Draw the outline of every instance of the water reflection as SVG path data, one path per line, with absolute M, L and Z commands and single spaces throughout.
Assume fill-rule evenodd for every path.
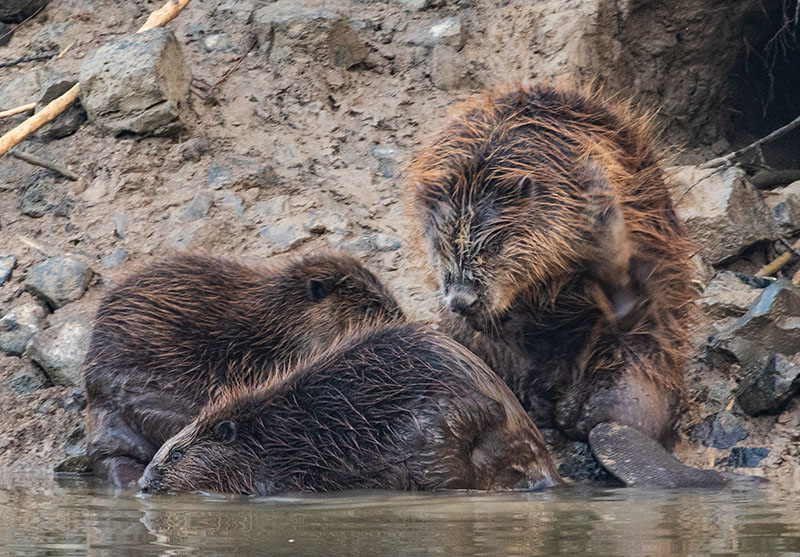
M 441 494 L 421 495 L 371 492 L 255 499 L 214 495 L 195 495 L 147 497 L 81 480 L 54 480 L 50 478 L 0 478 L 0 544 L 8 554 L 71 555 L 300 554 L 305 555 L 347 554 L 426 555 L 657 555 L 690 554 L 753 555 L 800 553 L 800 505 L 795 494 L 768 488 L 745 491 L 653 491 L 580 487 L 534 494 Z

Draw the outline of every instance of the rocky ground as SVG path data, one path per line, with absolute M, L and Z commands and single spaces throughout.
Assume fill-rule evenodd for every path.
M 669 38 L 674 31 L 668 19 L 657 18 L 647 48 L 640 49 L 642 10 L 617 12 L 617 26 L 606 26 L 609 2 L 566 2 L 405 0 L 320 2 L 236 0 L 195 0 L 167 29 L 131 36 L 161 1 L 67 0 L 50 4 L 24 24 L 9 22 L 10 41 L 0 48 L 0 61 L 70 49 L 61 57 L 0 68 L 0 111 L 35 101 L 41 106 L 80 79 L 82 102 L 22 144 L 21 149 L 67 166 L 79 176 L 77 182 L 6 156 L 0 162 L 0 440 L 0 467 L 21 470 L 49 468 L 74 472 L 85 467 L 80 366 L 87 347 L 93 311 L 105 290 L 137 266 L 176 250 L 204 251 L 253 259 L 333 247 L 354 252 L 387 281 L 410 316 L 432 322 L 435 318 L 434 287 L 408 238 L 408 223 L 402 208 L 403 169 L 414 147 L 443 120 L 449 105 L 493 83 L 525 78 L 562 78 L 584 83 L 597 79 L 640 100 L 644 109 L 659 109 L 667 140 L 687 146 L 678 162 L 698 162 L 731 148 L 709 103 L 724 96 L 713 75 L 736 61 L 706 61 L 686 66 L 663 63 L 706 51 L 708 18 L 686 22 L 697 48 Z M 784 251 L 800 230 L 800 182 L 761 192 L 736 167 L 713 171 L 683 165 L 672 170 L 676 203 L 700 249 L 696 258 L 699 304 L 708 317 L 696 329 L 696 352 L 689 367 L 691 408 L 684 417 L 677 455 L 696 466 L 746 470 L 800 488 L 800 307 L 800 291 L 789 282 L 798 264 L 787 264 L 779 281 L 753 278 L 758 268 Z M 579 479 L 595 474 L 585 446 L 551 436 L 564 473 Z M 641 72 L 642 79 L 624 78 L 638 63 L 651 69 L 656 58 L 660 73 Z M 24 115 L 0 120 L 2 133 L 21 121 Z M 703 91 L 686 90 L 688 82 L 705 84 Z M 746 12 L 743 1 L 734 18 Z

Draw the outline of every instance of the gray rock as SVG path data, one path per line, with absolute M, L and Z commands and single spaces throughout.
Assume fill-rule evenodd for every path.
M 10 41 L 13 36 L 13 29 L 7 23 L 0 22 L 0 46 L 4 46 L 8 45 Z
M 47 386 L 48 382 L 47 378 L 40 369 L 20 359 L 25 365 L 10 374 L 4 382 L 4 387 L 8 390 L 18 395 L 23 395 L 32 393 Z
M 371 237 L 372 246 L 378 251 L 386 252 L 389 251 L 397 251 L 402 245 L 401 241 L 396 237 L 388 234 L 378 233 Z
M 16 264 L 17 260 L 16 256 L 12 255 L 8 255 L 6 256 L 0 256 L 0 288 L 9 279 L 14 268 Z
M 101 265 L 109 269 L 117 269 L 123 266 L 130 256 L 127 251 L 121 248 L 115 248 L 110 254 L 102 256 L 100 259 Z
M 28 46 L 31 50 L 41 53 L 59 52 L 77 40 L 81 35 L 82 30 L 79 24 L 68 22 L 63 22 L 44 25 L 42 29 L 32 38 Z
M 206 192 L 200 192 L 193 197 L 184 207 L 182 215 L 185 220 L 192 221 L 201 219 L 206 216 L 212 205 L 213 201 L 211 195 Z
M 400 4 L 410 10 L 418 11 L 427 9 L 441 3 L 436 0 L 398 0 L 399 4 Z
M 782 188 L 778 188 L 763 193 L 765 201 L 772 212 L 776 228 L 781 235 L 790 236 L 800 230 L 800 180 Z
M 173 132 L 181 126 L 181 119 L 188 97 L 191 74 L 186 64 L 179 44 L 171 30 L 159 28 L 110 41 L 90 54 L 82 64 L 80 74 L 81 100 L 91 122 L 110 133 L 131 132 L 141 134 L 160 134 Z
M 735 468 L 754 468 L 758 467 L 761 461 L 769 455 L 770 451 L 766 448 L 758 447 L 754 448 L 734 447 L 731 452 L 728 458 L 723 463 Z
M 337 13 L 324 7 L 322 2 L 301 3 L 294 0 L 278 0 L 278 1 L 258 9 L 253 13 L 253 24 L 259 43 L 262 47 L 269 46 L 274 49 L 293 45 L 303 45 L 312 48 L 323 43 L 331 22 L 339 17 Z
M 792 356 L 800 351 L 800 290 L 785 279 L 779 279 L 763 291 L 746 314 L 739 319 L 731 328 L 720 333 L 712 343 L 712 348 L 735 358 L 740 364 L 745 375 L 762 372 L 772 354 L 777 353 Z
M 737 400 L 742 409 L 749 414 L 754 416 L 762 414 L 775 414 L 781 411 L 783 407 L 790 397 L 800 390 L 800 354 L 796 354 L 790 357 L 775 353 L 768 361 L 762 370 L 749 375 L 739 384 Z
M 40 331 L 42 323 L 46 315 L 45 311 L 39 304 L 29 303 L 14 308 L 7 312 L 0 320 L 0 350 L 7 354 L 18 356 L 23 354 L 28 344 L 35 335 Z
M 758 297 L 763 292 L 763 288 L 754 287 L 752 283 L 745 282 L 741 275 L 730 271 L 719 271 L 704 290 L 702 296 L 698 302 L 704 313 L 714 319 L 722 319 L 732 317 L 740 317 L 746 313 Z
M 203 155 L 209 151 L 210 147 L 210 143 L 206 137 L 201 136 L 189 139 L 181 146 L 181 152 L 184 159 L 189 161 L 196 162 L 200 160 Z
M 449 90 L 458 88 L 463 84 L 467 68 L 464 62 L 456 49 L 451 46 L 444 44 L 437 44 L 433 49 L 431 57 L 431 65 L 430 74 L 433 84 L 438 88 L 444 90 Z
M 0 21 L 17 23 L 34 14 L 48 4 L 48 0 L 4 0 L 0 5 Z
M 45 170 L 37 170 L 30 174 L 25 183 L 18 191 L 18 206 L 21 214 L 34 218 L 38 218 L 50 213 L 59 216 L 68 216 L 72 203 L 71 199 L 63 192 L 64 179 L 52 172 Z
M 311 238 L 311 233 L 298 224 L 282 221 L 277 223 L 269 225 L 260 231 L 259 237 L 267 241 L 274 250 L 279 251 L 285 251 Z
M 84 109 L 79 103 L 74 103 L 36 133 L 36 137 L 44 141 L 49 141 L 62 138 L 74 134 L 87 119 Z M 42 87 L 37 98 L 36 112 L 43 110 L 49 103 L 62 95 L 75 85 L 77 81 L 57 77 L 47 81 Z
M 210 188 L 216 190 L 225 187 L 231 187 L 236 181 L 234 170 L 230 165 L 219 163 L 212 163 L 209 167 L 206 174 L 207 183 Z
M 740 420 L 730 412 L 726 411 L 722 411 L 711 415 L 703 422 L 692 428 L 691 432 L 696 439 L 705 446 L 721 449 L 727 449 L 732 447 L 749 436 L 749 432 L 742 426 Z
M 236 21 L 237 23 L 246 25 L 251 23 L 256 6 L 256 3 L 250 0 L 230 0 L 223 3 L 214 9 L 214 15 L 225 21 Z
M 379 171 L 383 177 L 388 178 L 394 177 L 399 159 L 401 159 L 405 156 L 405 152 L 383 145 L 377 145 L 371 150 L 371 154 L 378 160 L 379 166 Z
M 82 384 L 81 367 L 87 353 L 91 336 L 91 328 L 85 319 L 74 317 L 69 319 L 62 320 L 36 335 L 28 349 L 27 354 L 30 359 L 41 367 L 55 385 L 66 386 L 76 386 Z
M 203 38 L 202 42 L 204 49 L 208 52 L 239 52 L 240 49 L 229 34 L 222 33 L 218 33 L 209 35 Z
M 702 170 L 695 167 L 680 167 L 673 170 L 674 196 L 678 214 L 683 220 L 690 235 L 700 247 L 703 258 L 711 264 L 718 264 L 730 259 L 756 242 L 776 239 L 770 211 L 760 194 L 747 179 L 743 171 L 734 167 L 723 170 Z
M 83 474 L 91 472 L 90 464 L 86 454 L 80 454 L 82 455 L 69 456 L 59 463 L 54 468 L 54 472 L 58 473 L 73 474 Z
M 465 40 L 465 33 L 460 16 L 453 16 L 434 21 L 425 28 L 417 31 L 411 34 L 408 41 L 412 45 L 432 47 L 438 44 L 445 44 L 459 51 L 463 47 Z
M 34 294 L 40 297 L 52 308 L 59 308 L 70 302 L 80 299 L 83 295 L 94 273 L 85 261 L 75 256 L 66 255 L 51 258 L 31 268 L 27 273 L 25 280 L 25 287 Z
M 0 110 L 5 110 L 15 108 L 22 105 L 31 103 L 32 99 L 36 99 L 44 83 L 57 72 L 47 68 L 42 69 L 30 71 L 12 79 L 0 87 Z
M 369 48 L 360 37 L 357 31 L 347 23 L 338 19 L 332 25 L 328 34 L 329 61 L 331 65 L 344 68 L 349 69 L 365 61 L 369 53 Z

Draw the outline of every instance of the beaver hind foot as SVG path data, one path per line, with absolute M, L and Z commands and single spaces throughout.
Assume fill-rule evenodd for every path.
M 761 478 L 731 474 L 723 474 L 717 471 L 697 469 L 685 465 L 679 461 L 659 443 L 634 427 L 610 422 L 604 422 L 594 426 L 589 435 L 589 444 L 596 458 L 610 473 L 629 487 L 682 488 L 719 488 L 734 484 L 741 486 L 760 483 Z

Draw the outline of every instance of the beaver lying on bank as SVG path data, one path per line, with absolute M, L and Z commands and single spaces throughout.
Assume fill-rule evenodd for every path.
M 188 424 L 213 395 L 232 383 L 261 381 L 269 375 L 274 365 L 284 364 L 327 346 L 346 331 L 365 322 L 389 321 L 403 317 L 397 303 L 380 282 L 353 257 L 330 254 L 293 259 L 258 268 L 222 258 L 180 255 L 157 262 L 128 278 L 105 298 L 99 309 L 85 366 L 87 415 L 88 456 L 96 474 L 122 486 L 137 480 L 160 445 Z
M 510 386 L 539 427 L 555 425 L 571 437 L 588 441 L 603 464 L 630 484 L 692 485 L 692 476 L 668 477 L 669 473 L 630 473 L 635 467 L 674 469 L 671 455 L 650 443 L 638 443 L 650 437 L 669 448 L 683 401 L 684 371 L 694 294 L 690 281 L 690 244 L 675 213 L 646 119 L 636 117 L 623 105 L 604 102 L 598 97 L 548 86 L 520 86 L 465 102 L 431 143 L 419 150 L 412 165 L 410 192 L 413 212 L 439 278 L 444 307 L 443 328 L 486 361 Z M 604 427 L 593 436 L 596 426 L 606 423 L 628 425 L 635 429 Z M 709 474 L 700 474 L 696 483 L 709 485 Z
M 289 491 L 327 491 L 363 488 L 407 490 L 462 489 L 496 490 L 541 488 L 558 485 L 561 481 L 540 434 L 507 386 L 479 359 L 452 340 L 419 324 L 374 327 L 344 339 L 316 359 L 288 370 L 255 388 L 232 388 L 203 410 L 199 417 L 160 448 L 138 483 L 144 492 L 208 490 L 246 494 L 268 495 Z

